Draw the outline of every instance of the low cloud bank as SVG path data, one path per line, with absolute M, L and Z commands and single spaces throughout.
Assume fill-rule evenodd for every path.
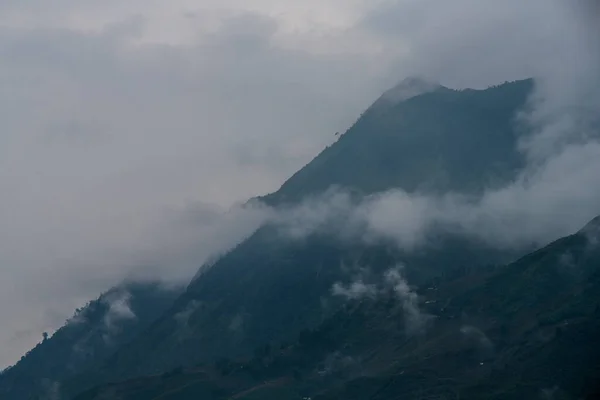
M 478 198 L 452 193 L 437 197 L 412 194 L 396 189 L 364 198 L 358 203 L 352 201 L 349 194 L 342 191 L 327 194 L 317 199 L 312 199 L 292 210 L 276 213 L 274 220 L 280 228 L 282 234 L 296 238 L 316 232 L 331 232 L 347 238 L 357 238 L 369 242 L 380 240 L 392 241 L 404 250 L 413 250 L 428 244 L 432 232 L 443 232 L 468 236 L 498 248 L 525 248 L 544 245 L 558 238 L 575 232 L 600 213 L 600 143 L 594 139 L 582 144 L 570 144 L 564 147 L 560 153 L 540 165 L 526 170 L 512 183 L 501 189 L 488 191 Z

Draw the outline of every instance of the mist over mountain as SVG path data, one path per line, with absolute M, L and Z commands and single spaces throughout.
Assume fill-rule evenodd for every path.
M 169 7 L 150 2 L 127 0 L 127 4 L 58 2 L 52 8 L 40 0 L 31 3 L 7 2 L 0 6 L 6 18 L 0 45 L 5 129 L 0 142 L 0 187 L 3 194 L 0 204 L 0 263 L 3 269 L 0 312 L 7 327 L 0 334 L 0 364 L 7 366 L 38 341 L 42 331 L 54 332 L 78 305 L 126 279 L 148 277 L 185 284 L 205 261 L 230 248 L 258 225 L 242 217 L 238 233 L 230 215 L 216 222 L 234 203 L 275 191 L 282 182 L 338 137 L 372 101 L 406 77 L 418 76 L 451 88 L 480 88 L 534 76 L 544 87 L 539 97 L 553 102 L 535 117 L 537 124 L 562 113 L 556 110 L 586 99 L 590 106 L 596 75 L 597 24 L 593 23 L 592 2 L 555 0 L 509 1 L 495 3 L 466 0 L 448 4 L 435 0 L 417 2 L 321 1 L 272 3 L 261 1 L 241 5 L 232 0 L 194 4 L 181 0 L 171 1 Z M 530 206 L 516 214 L 503 204 L 532 204 L 555 196 L 528 191 L 527 180 L 506 195 L 511 201 L 492 200 L 495 205 L 518 221 L 536 214 L 536 221 L 552 221 L 553 210 Z M 559 228 L 562 235 L 576 230 L 592 214 L 585 210 L 568 224 L 569 216 L 527 235 L 535 238 Z M 572 160 L 594 160 L 594 149 L 588 146 L 586 152 L 559 159 L 549 172 L 586 169 Z M 547 181 L 560 177 L 531 172 L 552 193 Z M 535 147 L 543 154 L 555 147 L 550 139 Z M 569 190 L 588 191 L 591 185 L 573 182 Z M 212 238 L 213 224 L 229 228 Z M 570 122 L 555 121 L 560 132 Z
M 276 6 L 258 2 L 242 10 L 230 0 L 193 10 L 175 0 L 174 15 L 155 5 L 134 1 L 121 7 L 60 4 L 29 9 L 13 4 L 0 5 L 7 16 L 1 48 L 0 82 L 7 84 L 6 133 L 1 151 L 0 250 L 0 313 L 8 328 L 0 330 L 0 360 L 8 365 L 28 342 L 43 341 L 0 374 L 0 397 L 10 400 L 190 399 L 322 399 L 351 398 L 586 399 L 598 392 L 598 292 L 600 188 L 600 37 L 597 1 L 534 0 L 526 4 L 512 0 L 494 5 L 473 0 L 336 4 L 336 0 Z M 96 297 L 60 327 L 72 306 Z

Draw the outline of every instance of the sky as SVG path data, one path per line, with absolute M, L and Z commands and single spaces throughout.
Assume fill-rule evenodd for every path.
M 407 76 L 423 75 L 451 87 L 482 87 L 531 76 L 546 78 L 544 98 L 535 117 L 545 123 L 553 110 L 581 97 L 594 75 L 595 38 L 599 32 L 588 27 L 598 25 L 596 1 L 536 0 L 527 1 L 437 0 L 118 0 L 0 0 L 0 279 L 0 366 L 11 364 L 40 339 L 43 331 L 55 329 L 78 307 L 127 276 L 137 275 L 183 282 L 206 260 L 247 236 L 264 218 L 264 210 L 240 213 L 233 205 L 277 189 L 283 181 L 336 139 L 333 133 L 347 129 L 364 109 L 384 91 Z M 560 133 L 558 128 L 551 137 L 541 135 L 529 145 L 531 157 L 545 157 Z M 573 167 L 572 159 L 553 158 L 555 169 Z M 587 147 L 589 159 L 596 155 Z M 595 171 L 586 163 L 588 175 Z

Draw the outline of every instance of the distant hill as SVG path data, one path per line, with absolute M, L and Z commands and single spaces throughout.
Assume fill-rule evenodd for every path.
M 428 316 L 427 326 L 417 335 L 407 334 L 406 328 L 411 322 L 404 301 L 394 291 L 381 293 L 375 297 L 366 296 L 348 301 L 343 308 L 314 329 L 302 331 L 295 343 L 284 345 L 274 344 L 256 349 L 253 357 L 241 361 L 221 360 L 211 365 L 175 369 L 161 375 L 99 387 L 77 396 L 75 400 L 96 400 L 112 398 L 124 400 L 151 399 L 178 400 L 201 398 L 205 400 L 250 399 L 272 400 L 399 399 L 496 399 L 500 400 L 543 399 L 597 399 L 600 378 L 600 244 L 597 240 L 600 226 L 598 219 L 575 235 L 563 238 L 507 266 L 484 270 L 476 269 L 438 281 L 419 290 L 416 305 L 422 315 Z

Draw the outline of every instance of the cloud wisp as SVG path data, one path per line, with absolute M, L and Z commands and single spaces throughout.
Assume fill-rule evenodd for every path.
M 365 283 L 362 277 L 358 277 L 347 285 L 337 281 L 332 287 L 331 292 L 333 296 L 341 297 L 349 301 L 353 301 L 369 299 L 371 300 L 391 294 L 397 299 L 402 308 L 405 330 L 407 335 L 413 335 L 421 333 L 426 329 L 427 325 L 434 317 L 421 311 L 419 305 L 420 300 L 418 294 L 410 287 L 408 283 L 402 275 L 402 270 L 405 266 L 399 265 L 384 272 L 384 273 L 376 283 Z
M 107 308 L 103 320 L 105 333 L 103 335 L 103 339 L 108 346 L 111 342 L 111 336 L 119 333 L 121 328 L 119 325 L 125 321 L 135 320 L 137 317 L 130 306 L 131 294 L 123 290 L 118 290 L 118 291 L 110 293 L 103 297 L 102 301 Z

